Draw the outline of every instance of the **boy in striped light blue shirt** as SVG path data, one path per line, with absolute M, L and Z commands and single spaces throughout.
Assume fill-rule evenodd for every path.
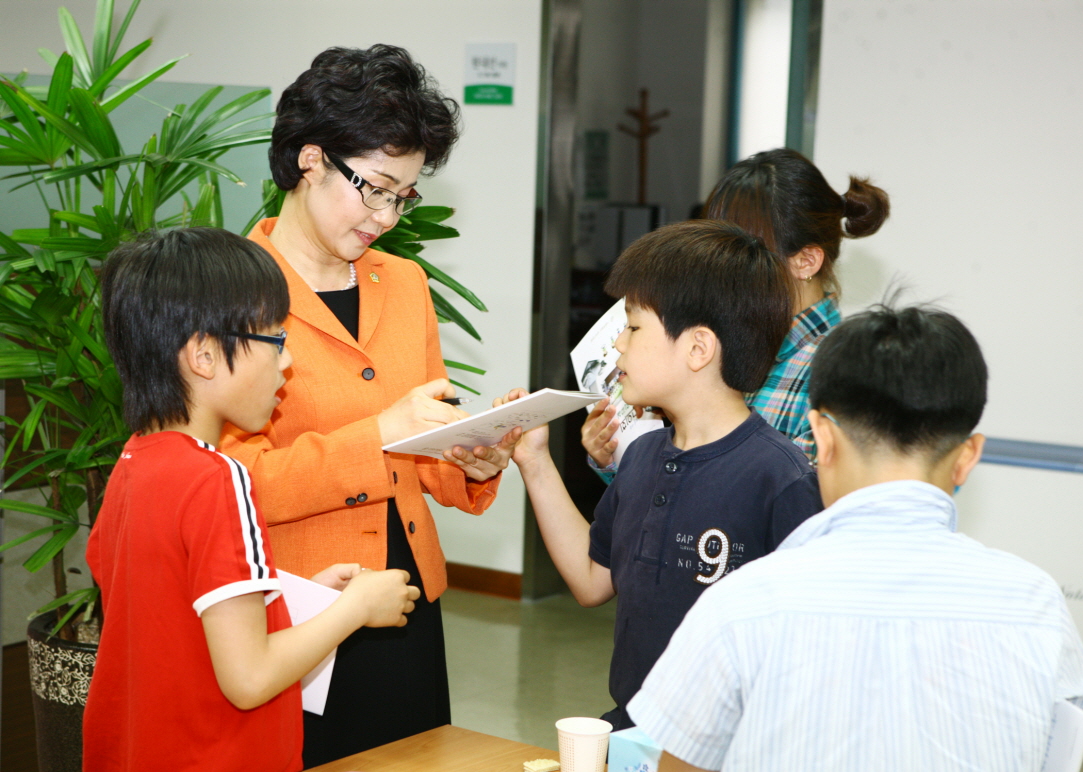
M 957 319 L 938 310 L 879 308 L 846 321 L 824 340 L 812 363 L 810 420 L 819 452 L 820 487 L 827 509 L 796 528 L 777 551 L 724 578 L 700 597 L 628 708 L 633 720 L 666 750 L 660 770 L 743 770 L 1040 770 L 1046 750 L 1055 703 L 1064 698 L 1083 706 L 1083 645 L 1056 582 L 1036 566 L 955 533 L 956 511 L 951 495 L 978 462 L 984 437 L 972 433 L 985 404 L 986 370 L 977 342 Z

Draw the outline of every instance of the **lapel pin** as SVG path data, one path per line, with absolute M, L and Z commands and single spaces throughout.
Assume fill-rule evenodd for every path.
M 373 272 L 369 274 L 369 277 L 373 283 L 379 283 L 380 281 L 380 277 L 374 272 Z

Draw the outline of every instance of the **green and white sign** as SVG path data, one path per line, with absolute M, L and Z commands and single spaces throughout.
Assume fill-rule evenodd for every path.
M 513 105 L 516 43 L 478 43 L 466 45 L 466 60 L 464 104 L 496 104 Z

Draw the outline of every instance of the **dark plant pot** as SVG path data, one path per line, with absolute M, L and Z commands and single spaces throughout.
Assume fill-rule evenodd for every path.
M 98 645 L 62 640 L 58 637 L 49 637 L 49 632 L 55 624 L 55 612 L 33 618 L 28 629 L 28 645 L 31 685 L 36 727 L 38 762 L 40 772 L 82 772 L 82 723 L 85 704 L 96 657 Z

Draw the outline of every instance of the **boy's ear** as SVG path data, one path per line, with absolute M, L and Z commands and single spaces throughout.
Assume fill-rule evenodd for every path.
M 793 255 L 788 259 L 790 270 L 795 279 L 802 281 L 806 281 L 817 274 L 822 267 L 825 259 L 823 248 L 816 246 L 806 246 Z
M 834 432 L 839 428 L 817 410 L 811 409 L 808 414 L 810 425 L 816 445 L 816 457 L 818 466 L 829 466 L 834 462 L 837 449 L 837 439 Z
M 962 486 L 970 473 L 980 460 L 985 441 L 984 434 L 973 434 L 962 443 L 961 450 L 952 467 L 952 485 L 957 486 Z
M 689 368 L 694 372 L 698 372 L 713 362 L 720 350 L 718 338 L 710 328 L 701 326 L 693 328 L 687 331 L 690 345 L 687 353 Z
M 216 369 L 222 359 L 222 352 L 216 340 L 210 336 L 203 333 L 194 333 L 179 353 L 179 363 L 182 373 L 187 372 L 194 376 L 209 380 L 214 377 Z

